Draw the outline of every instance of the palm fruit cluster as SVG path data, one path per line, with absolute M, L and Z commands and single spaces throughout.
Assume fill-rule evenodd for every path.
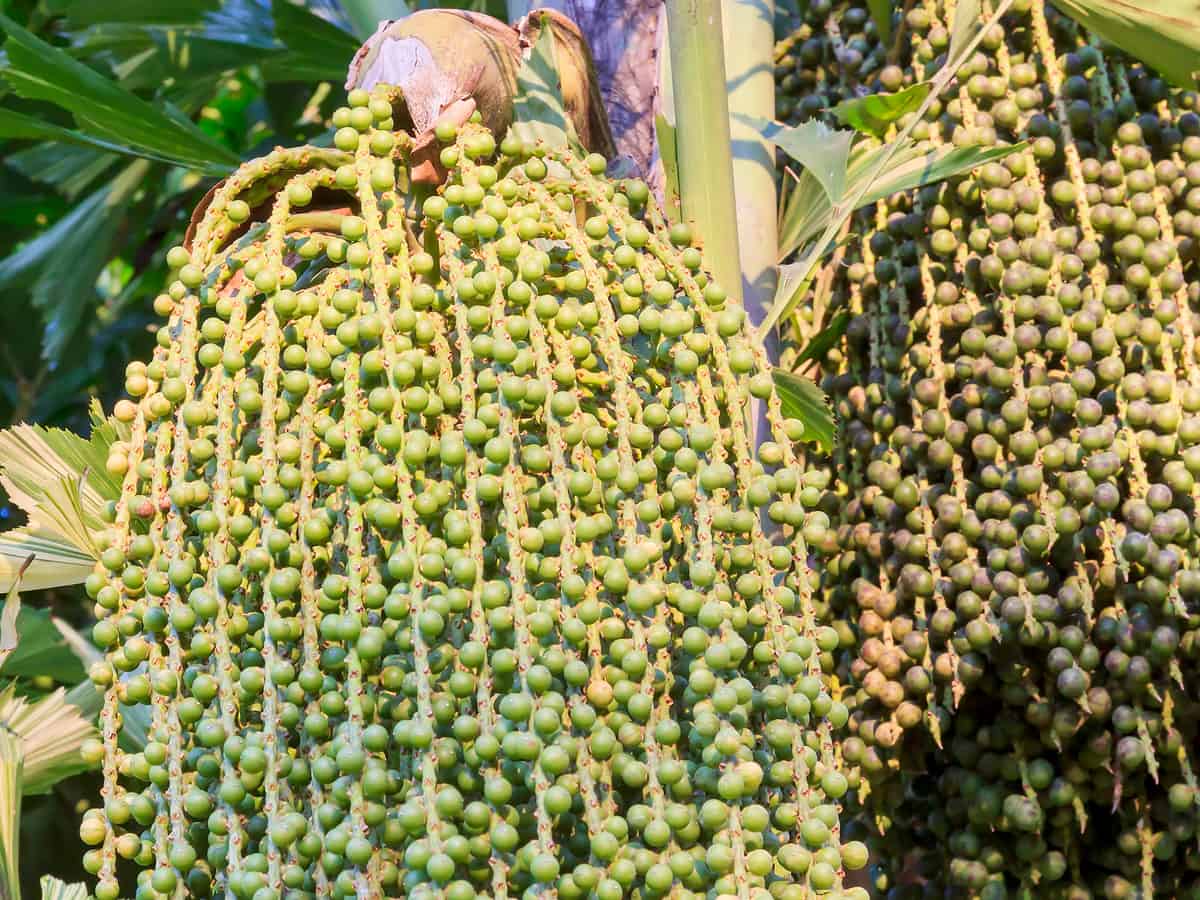
M 116 415 L 130 429 L 107 463 L 124 480 L 88 591 L 97 605 L 94 639 L 108 654 L 91 676 L 105 690 L 101 742 L 86 751 L 104 764 L 102 800 L 81 823 L 98 900 L 122 895 L 121 860 L 137 864 L 136 897 L 579 898 L 865 898 L 862 888 L 842 888 L 844 872 L 867 864 L 864 844 L 841 839 L 838 806 L 850 783 L 837 767 L 834 734 L 849 716 L 827 685 L 837 633 L 815 621 L 805 535 L 824 532 L 823 473 L 805 476 L 796 463 L 803 425 L 783 415 L 762 350 L 750 339 L 742 311 L 704 273 L 687 227 L 664 224 L 643 183 L 606 181 L 604 160 L 507 137 L 500 144 L 478 125 L 439 129 L 446 180 L 436 191 L 408 183 L 409 136 L 393 130 L 395 94 L 381 85 L 335 113 L 335 147 L 279 150 L 245 166 L 215 189 L 188 242 L 168 255 L 176 275 L 157 303 L 168 319 L 151 362 L 131 364 Z M 144 750 L 125 749 L 121 709 L 148 704 L 153 720 Z M 755 449 L 748 424 L 751 399 L 766 401 L 771 435 Z
M 822 502 L 832 527 L 816 544 L 826 555 L 821 610 L 854 648 L 839 661 L 851 717 L 843 757 L 863 773 L 862 820 L 881 831 L 879 859 L 897 863 L 878 883 L 900 896 L 1119 898 L 1196 896 L 1200 890 L 1198 701 L 1200 400 L 1199 323 L 1200 125 L 1195 94 L 1170 89 L 1153 72 L 1106 48 L 1039 0 L 1019 0 L 958 73 L 956 85 L 914 126 L 913 137 L 933 144 L 1020 145 L 1015 152 L 966 176 L 889 198 L 857 215 L 851 241 L 795 328 L 800 347 L 841 308 L 852 314 L 845 335 L 821 361 L 820 376 L 840 419 L 839 447 L 830 464 L 845 486 Z M 864 46 L 843 70 L 832 38 L 810 27 L 783 79 L 821 87 L 828 98 L 872 88 L 858 60 L 896 60 L 876 71 L 891 90 L 927 80 L 946 57 L 953 6 L 919 1 L 900 14 L 894 47 Z M 840 18 L 866 30 L 866 11 L 855 6 Z
M 905 71 L 888 58 L 889 45 L 880 41 L 876 24 L 865 4 L 834 3 L 829 0 L 813 0 L 804 5 L 792 31 L 777 42 L 775 50 L 776 110 L 778 120 L 798 123 L 814 118 L 825 118 L 835 105 L 867 92 L 892 92 L 905 85 Z

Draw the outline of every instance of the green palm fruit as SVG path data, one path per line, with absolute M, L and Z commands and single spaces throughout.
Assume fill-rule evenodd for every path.
M 838 260 L 823 309 L 852 313 L 844 338 L 821 361 L 821 377 L 839 415 L 841 431 L 832 469 L 845 477 L 845 491 L 825 508 L 833 521 L 823 539 L 823 602 L 853 649 L 838 661 L 852 715 L 843 754 L 870 785 L 861 820 L 888 824 L 877 857 L 887 861 L 919 859 L 920 895 L 1076 897 L 1186 896 L 1200 888 L 1195 847 L 1197 721 L 1197 474 L 1200 470 L 1200 364 L 1196 349 L 1200 288 L 1195 238 L 1200 206 L 1200 120 L 1195 93 L 1170 90 L 1151 71 L 1092 42 L 1076 25 L 1038 0 L 1024 0 L 986 34 L 952 89 L 913 130 L 919 140 L 965 144 L 1027 141 L 1021 150 L 966 177 L 889 198 L 858 216 L 858 240 Z M 927 80 L 945 58 L 952 7 L 931 1 L 907 7 L 895 42 L 861 48 L 862 60 L 891 58 L 900 71 L 837 66 L 836 37 L 868 26 L 864 7 L 840 14 L 847 27 L 808 34 L 794 62 L 831 97 Z M 815 305 L 799 318 L 794 341 L 801 347 L 828 320 Z M 896 865 L 879 882 L 908 897 Z
M 335 114 L 335 150 L 281 150 L 248 164 L 216 189 L 189 242 L 168 255 L 177 274 L 158 305 L 171 313 L 152 362 L 131 364 L 117 415 L 131 430 L 107 462 L 124 486 L 91 588 L 100 620 L 93 634 L 108 655 L 92 676 L 105 689 L 103 802 L 83 819 L 98 900 L 116 898 L 118 856 L 140 865 L 138 898 L 212 894 L 256 900 L 277 897 L 778 897 L 864 897 L 842 877 L 866 862 L 864 845 L 841 837 L 838 804 L 852 783 L 840 773 L 833 735 L 848 717 L 823 671 L 839 635 L 815 620 L 805 535 L 821 534 L 827 518 L 814 506 L 825 480 L 796 466 L 802 423 L 782 417 L 764 354 L 749 338 L 743 314 L 705 274 L 687 228 L 665 225 L 642 183 L 606 181 L 604 159 L 494 138 L 477 125 L 439 130 L 449 179 L 439 190 L 408 189 L 407 136 L 391 131 L 393 95 L 381 86 Z M 121 750 L 119 703 L 150 705 L 153 721 L 144 752 Z M 756 452 L 748 423 L 752 397 L 767 401 L 771 434 Z

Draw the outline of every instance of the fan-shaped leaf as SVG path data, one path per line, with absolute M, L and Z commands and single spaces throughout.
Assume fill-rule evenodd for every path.
M 82 883 L 74 883 L 68 884 L 53 876 L 45 875 L 40 879 L 41 896 L 43 900 L 88 900 L 87 886 Z
M 0 432 L 0 480 L 12 500 L 37 522 L 72 542 L 79 550 L 95 550 L 91 534 L 105 527 L 102 516 L 105 501 L 119 495 L 120 487 L 107 472 L 100 447 L 62 429 L 47 429 L 40 426 L 20 425 Z
M 125 432 L 126 427 L 112 419 L 104 419 L 98 409 L 92 407 L 93 433 L 88 441 L 69 431 L 22 424 L 0 432 L 0 481 L 12 502 L 25 511 L 32 521 L 28 527 L 0 533 L 0 587 L 9 591 L 24 570 L 23 582 L 28 590 L 79 582 L 86 578 L 98 553 L 92 535 L 105 527 L 102 516 L 105 503 L 120 496 L 121 484 L 107 472 L 106 462 L 110 445 Z M 25 562 L 32 556 L 32 566 Z
M 0 729 L 0 895 L 15 900 L 20 897 L 19 862 L 19 828 L 22 799 L 22 742 L 20 738 L 6 729 Z
M 21 738 L 23 749 L 22 787 L 25 794 L 44 793 L 64 778 L 88 768 L 80 753 L 81 746 L 86 739 L 95 735 L 95 712 L 86 710 L 72 700 L 72 695 L 60 687 L 52 693 L 33 701 L 16 696 L 12 691 L 0 696 L 0 722 Z
M 0 532 L 0 590 L 9 589 L 15 583 L 21 566 L 33 554 L 34 560 L 21 578 L 26 590 L 36 590 L 82 583 L 93 568 L 96 558 L 89 553 L 81 550 L 60 536 L 44 528 L 26 527 Z

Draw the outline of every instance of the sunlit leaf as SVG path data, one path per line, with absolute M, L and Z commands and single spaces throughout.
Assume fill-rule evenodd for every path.
M 878 93 L 843 101 L 833 108 L 833 112 L 840 122 L 858 131 L 882 139 L 890 126 L 905 115 L 918 109 L 932 88 L 932 83 L 923 82 L 894 93 Z
M 836 424 L 827 397 L 813 381 L 780 368 L 774 368 L 773 375 L 784 415 L 802 422 L 805 429 L 802 440 L 818 444 L 824 452 L 833 452 Z
M 1130 2 L 1122 0 L 1056 0 L 1056 8 L 1075 19 L 1091 32 L 1118 47 L 1156 70 L 1179 87 L 1193 89 L 1197 87 L 1200 70 L 1200 0 L 1155 0 L 1151 2 Z
M 119 496 L 120 484 L 105 468 L 106 456 L 100 456 L 107 448 L 101 439 L 94 443 L 66 430 L 25 424 L 0 431 L 0 480 L 12 501 L 22 508 L 32 519 L 74 541 L 80 549 L 88 549 L 92 542 L 91 533 L 104 529 L 103 512 L 106 502 Z M 71 500 L 63 500 L 63 484 L 72 485 Z M 80 520 L 74 522 L 70 517 L 77 514 Z
M 530 143 L 540 140 L 552 147 L 564 147 L 573 142 L 573 130 L 564 108 L 559 72 L 556 60 L 553 29 L 545 22 L 533 47 L 517 73 L 517 90 L 513 104 L 514 120 L 512 131 L 521 139 Z
M 896 193 L 931 184 L 968 172 L 986 163 L 996 161 L 1025 147 L 1024 143 L 986 147 L 982 146 L 956 147 L 952 145 L 922 146 L 906 138 L 900 142 L 887 168 L 859 200 L 858 209 Z M 782 203 L 779 230 L 779 258 L 786 258 L 820 234 L 830 220 L 833 208 L 823 190 L 809 172 L 805 171 L 793 179 Z M 873 173 L 887 146 L 863 139 L 854 145 L 848 170 L 848 181 L 851 191 Z
M 989 28 L 998 23 L 1013 4 L 1013 0 L 1001 0 L 986 20 L 959 28 L 957 44 L 932 79 L 933 88 L 927 95 L 895 140 L 880 147 L 878 156 L 862 176 L 850 185 L 845 198 L 835 201 L 833 209 L 812 219 L 820 224 L 819 236 L 808 248 L 801 263 L 804 278 L 809 278 L 856 208 L 860 207 L 873 188 L 886 179 L 886 175 L 899 153 L 911 151 L 913 142 L 909 136 L 937 96 L 954 78 L 963 61 L 977 46 Z M 786 304 L 776 303 L 757 326 L 756 337 L 765 339 L 788 311 Z M 967 8 L 979 11 L 977 2 L 960 4 L 955 16 L 961 18 Z M 801 230 L 807 226 L 807 220 L 801 219 L 798 224 Z M 801 197 L 807 204 L 812 197 Z
M 984 23 L 981 0 L 957 0 L 954 10 L 954 16 L 951 28 L 951 36 L 948 54 L 948 59 L 953 60 L 959 58 L 963 50 L 971 41 L 973 34 L 978 33 L 982 28 Z
M 808 290 L 810 279 L 805 277 L 804 268 L 800 263 L 782 264 L 778 268 L 778 278 L 772 308 L 784 308 L 783 316 L 789 315 Z
M 912 151 L 895 156 L 886 171 L 871 186 L 863 198 L 863 203 L 872 203 L 896 193 L 939 182 L 971 171 L 990 162 L 995 162 L 1026 147 L 1025 141 L 1013 144 L 993 146 L 940 147 L 936 153 L 916 148 Z M 866 172 L 856 173 L 851 178 L 866 177 Z
M 98 398 L 93 397 L 89 406 L 89 417 L 92 429 L 89 443 L 95 445 L 94 453 L 103 452 L 106 460 L 108 450 L 114 442 L 128 440 L 132 430 L 130 424 L 119 420 L 114 416 L 110 416 L 105 413 L 103 406 Z M 119 493 L 121 485 L 114 480 L 112 482 Z
M 0 585 L 6 590 L 13 586 L 20 566 L 31 555 L 35 559 L 23 578 L 27 590 L 77 583 L 85 579 L 97 554 L 93 535 L 104 528 L 103 510 L 106 503 L 120 496 L 120 482 L 107 472 L 106 462 L 111 444 L 123 434 L 126 427 L 92 409 L 93 433 L 87 441 L 67 430 L 22 424 L 0 432 L 0 480 L 10 500 L 27 513 L 32 523 L 25 528 L 0 533 Z
M 815 178 L 831 201 L 835 203 L 842 198 L 846 183 L 847 169 L 854 131 L 833 129 L 819 120 L 813 119 L 794 127 L 754 117 L 745 117 L 765 137 L 774 143 Z
M 207 173 L 223 174 L 238 163 L 238 157 L 175 110 L 150 104 L 73 58 L 62 50 L 44 42 L 7 17 L 0 14 L 0 27 L 9 34 L 4 46 L 8 64 L 1 72 L 14 91 L 23 97 L 51 102 L 73 113 L 81 131 L 96 138 L 130 147 L 154 158 L 169 160 Z

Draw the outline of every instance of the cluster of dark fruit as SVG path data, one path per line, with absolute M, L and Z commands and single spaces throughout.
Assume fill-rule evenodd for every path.
M 806 5 L 794 30 L 775 45 L 776 112 L 778 120 L 798 123 L 814 118 L 824 118 L 838 103 L 868 92 L 892 92 L 904 85 L 904 71 L 888 59 L 888 46 L 879 40 L 877 28 L 865 5 L 834 4 L 829 0 L 815 0 Z
M 408 186 L 406 138 L 393 132 L 392 94 L 380 87 L 335 113 L 335 148 L 279 150 L 246 166 L 217 189 L 189 244 L 168 254 L 176 276 L 157 304 L 169 319 L 152 362 L 130 365 L 117 417 L 130 429 L 107 463 L 124 482 L 89 590 L 99 618 L 93 636 L 108 656 L 91 674 L 105 690 L 101 740 L 86 749 L 105 769 L 102 799 L 81 824 L 99 900 L 119 897 L 118 859 L 140 866 L 136 897 L 329 897 L 757 898 L 865 897 L 842 876 L 866 864 L 866 847 L 839 834 L 839 802 L 851 785 L 837 767 L 834 733 L 849 718 L 823 673 L 839 636 L 815 620 L 805 537 L 824 533 L 823 473 L 806 477 L 796 463 L 802 423 L 783 417 L 763 351 L 752 343 L 742 314 L 704 274 L 687 228 L 664 224 L 641 182 L 607 182 L 604 160 L 493 137 L 475 125 L 439 130 L 447 182 L 435 192 Z M 150 705 L 153 721 L 144 751 L 127 753 L 120 742 L 122 705 Z M 765 401 L 772 433 L 755 449 L 748 423 L 753 399 Z
M 1076 25 L 1036 0 L 1023 0 L 994 28 L 912 134 L 933 143 L 1024 145 L 968 176 L 889 198 L 859 215 L 853 241 L 839 260 L 825 308 L 853 314 L 843 341 L 822 359 L 820 375 L 840 418 L 839 448 L 830 464 L 845 486 L 821 502 L 832 525 L 817 547 L 824 555 L 822 611 L 854 648 L 839 662 L 852 718 L 842 752 L 870 787 L 857 796 L 892 870 L 877 877 L 898 896 L 1181 897 L 1200 891 L 1199 691 L 1200 499 L 1200 270 L 1200 118 L 1195 95 L 1172 90 L 1150 71 L 1096 45 Z M 846 52 L 815 26 L 786 52 L 781 85 L 820 86 L 822 98 L 927 80 L 945 59 L 950 9 L 920 1 L 896 16 L 898 58 L 869 84 L 863 65 L 882 53 L 863 8 L 842 11 L 843 32 L 863 31 L 849 67 L 836 68 Z M 818 112 L 804 101 L 793 111 L 799 119 Z

